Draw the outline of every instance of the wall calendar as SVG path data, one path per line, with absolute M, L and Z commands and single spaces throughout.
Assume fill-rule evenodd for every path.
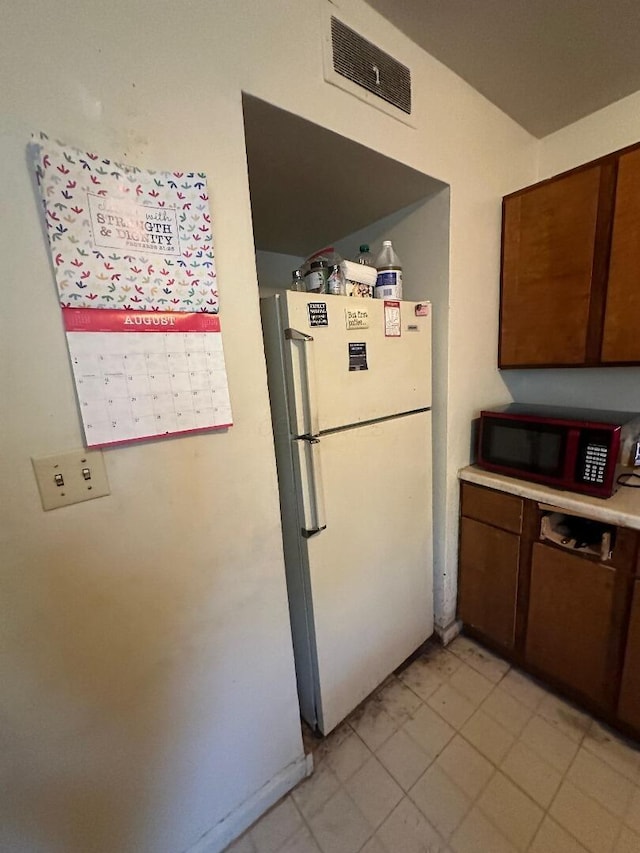
M 218 316 L 207 314 L 157 313 L 105 310 L 63 309 L 63 316 L 79 404 L 88 448 L 129 441 L 231 426 L 232 419 Z
M 147 171 L 63 145 L 40 133 L 34 140 L 35 171 L 43 202 L 44 215 L 87 448 L 232 426 L 232 417 L 222 343 L 212 230 L 205 173 Z

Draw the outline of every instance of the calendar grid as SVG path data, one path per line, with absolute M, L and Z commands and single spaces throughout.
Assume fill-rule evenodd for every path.
M 164 330 L 157 327 L 143 331 L 123 331 L 67 330 L 67 337 L 87 446 L 98 446 L 194 431 L 227 427 L 233 425 L 219 321 L 216 326 L 203 331 Z M 81 319 L 76 316 L 68 318 L 67 326 L 76 329 Z M 94 312 L 83 312 L 91 315 L 86 322 L 91 326 Z M 121 312 L 115 322 L 124 322 Z

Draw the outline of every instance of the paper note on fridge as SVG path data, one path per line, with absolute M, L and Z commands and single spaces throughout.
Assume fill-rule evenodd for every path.
M 345 320 L 347 329 L 364 329 L 369 328 L 369 314 L 367 309 L 353 309 L 345 308 Z
M 327 302 L 309 302 L 307 308 L 309 323 L 309 327 L 328 326 L 328 321 Z
M 367 347 L 366 342 L 349 342 L 348 346 L 349 354 L 349 371 L 355 371 L 368 370 L 367 357 Z

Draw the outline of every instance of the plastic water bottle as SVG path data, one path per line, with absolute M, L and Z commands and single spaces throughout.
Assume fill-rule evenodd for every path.
M 391 240 L 385 240 L 375 263 L 377 274 L 375 293 L 375 298 L 398 300 L 402 300 L 402 267 L 401 262 L 398 256 L 394 251 Z
M 359 248 L 359 253 L 356 258 L 356 262 L 360 264 L 371 266 L 375 266 L 375 262 L 373 256 L 370 251 L 370 247 L 369 244 L 361 244 Z

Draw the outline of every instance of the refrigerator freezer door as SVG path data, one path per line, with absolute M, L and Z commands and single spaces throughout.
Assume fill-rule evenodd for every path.
M 287 372 L 290 425 L 292 435 L 312 435 L 332 429 L 431 407 L 431 313 L 429 305 L 426 314 L 416 315 L 416 302 L 399 302 L 399 309 L 380 300 L 303 293 L 285 292 L 280 298 L 285 341 L 283 353 Z
M 432 633 L 431 413 L 423 412 L 332 433 L 321 438 L 320 448 L 326 505 L 326 529 L 306 540 L 301 553 L 307 564 L 311 624 L 315 637 L 317 693 L 315 700 L 319 727 L 326 735 Z

